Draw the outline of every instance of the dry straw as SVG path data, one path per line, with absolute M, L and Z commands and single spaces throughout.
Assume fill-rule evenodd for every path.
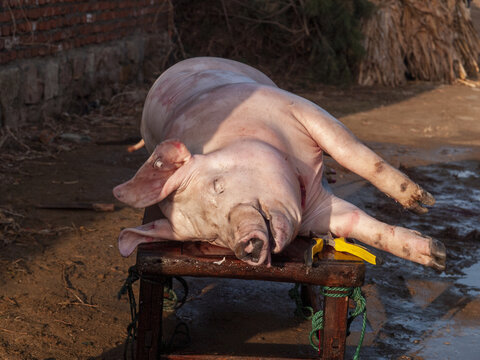
M 371 0 L 376 6 L 376 10 L 369 19 L 363 23 L 364 43 L 366 54 L 359 66 L 358 82 L 363 85 L 382 84 L 392 86 L 400 85 L 406 82 L 407 77 L 418 80 L 451 82 L 457 78 L 464 79 L 468 76 L 477 77 L 479 72 L 480 41 L 471 21 L 470 12 L 463 0 L 431 0 L 427 2 L 416 0 Z

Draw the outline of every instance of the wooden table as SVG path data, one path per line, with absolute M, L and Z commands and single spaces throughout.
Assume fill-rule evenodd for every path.
M 294 240 L 295 246 L 290 246 L 280 254 L 272 256 L 272 267 L 266 265 L 252 266 L 238 260 L 230 250 L 210 245 L 204 242 L 164 242 L 143 244 L 138 247 L 137 258 L 137 271 L 141 277 L 136 356 L 137 360 L 166 358 L 175 359 L 191 359 L 212 358 L 212 356 L 190 355 L 175 355 L 161 354 L 163 300 L 164 296 L 164 284 L 173 276 L 213 277 L 286 282 L 335 287 L 357 287 L 363 284 L 365 272 L 365 264 L 356 257 L 336 252 L 332 249 L 322 252 L 321 257 L 311 268 L 304 264 L 304 251 L 309 245 L 309 239 L 298 238 Z M 323 302 L 324 318 L 324 330 L 320 332 L 319 337 L 322 344 L 319 358 L 328 359 L 344 359 L 348 309 L 348 297 L 325 297 Z M 322 302 L 316 297 L 310 287 L 306 287 L 304 293 L 310 295 L 310 301 L 316 312 Z M 220 265 L 214 263 L 226 258 Z M 224 356 L 220 358 L 235 358 Z

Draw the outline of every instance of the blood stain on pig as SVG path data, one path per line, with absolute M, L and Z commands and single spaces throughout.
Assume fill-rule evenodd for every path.
M 301 199 L 301 205 L 302 209 L 305 209 L 306 195 L 306 191 L 304 182 L 301 176 L 298 176 L 298 180 L 300 185 Z
M 358 211 L 356 210 L 354 210 L 351 214 L 351 216 L 348 223 L 345 227 L 342 236 L 346 238 L 347 237 L 351 234 L 355 226 L 356 226 L 360 219 L 360 215 Z
M 177 141 L 173 142 L 173 144 L 178 150 L 182 150 L 183 148 L 182 143 Z

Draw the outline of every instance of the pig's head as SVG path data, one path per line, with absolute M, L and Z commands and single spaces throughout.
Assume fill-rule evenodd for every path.
M 252 265 L 270 263 L 271 253 L 278 253 L 288 244 L 297 233 L 301 219 L 301 192 L 298 178 L 287 159 L 276 149 L 262 142 L 250 140 L 239 141 L 220 150 L 204 155 L 192 155 L 183 143 L 175 140 L 167 140 L 157 146 L 151 156 L 132 179 L 114 189 L 115 196 L 120 200 L 134 207 L 145 207 L 158 203 L 166 219 L 134 229 L 124 229 L 120 235 L 119 245 L 122 255 L 128 256 L 139 243 L 158 240 L 206 240 L 232 249 L 238 258 Z

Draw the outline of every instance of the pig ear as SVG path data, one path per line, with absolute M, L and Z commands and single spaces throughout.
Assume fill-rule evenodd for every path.
M 175 140 L 167 140 L 157 145 L 149 158 L 138 171 L 132 179 L 114 188 L 113 193 L 117 199 L 134 207 L 140 208 L 149 206 L 158 203 L 166 197 L 177 188 L 180 181 L 174 181 L 169 185 L 165 185 L 175 172 L 191 158 L 191 154 L 182 142 Z
M 294 230 L 293 224 L 280 212 L 275 211 L 271 211 L 269 220 L 270 230 L 274 240 L 275 244 L 272 249 L 272 252 L 276 254 L 280 252 L 292 241 Z
M 143 243 L 164 241 L 171 240 L 180 240 L 174 233 L 172 227 L 167 219 L 162 219 L 133 228 L 127 228 L 121 231 L 118 240 L 118 245 L 121 255 L 125 257 L 129 256 L 139 244 Z

